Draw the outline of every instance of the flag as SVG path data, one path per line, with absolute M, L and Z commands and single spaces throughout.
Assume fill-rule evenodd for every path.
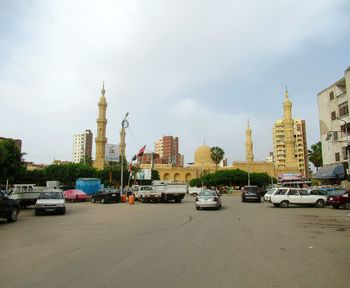
M 140 150 L 136 156 L 139 157 L 141 157 L 144 153 L 146 146 L 145 144 Z
M 131 161 L 135 161 L 137 159 L 137 155 L 135 154 L 131 160 Z
M 130 163 L 128 169 L 130 173 L 132 170 L 132 163 Z

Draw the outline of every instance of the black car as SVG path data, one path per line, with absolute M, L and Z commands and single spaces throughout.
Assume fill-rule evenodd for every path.
M 245 201 L 252 200 L 257 202 L 261 202 L 261 190 L 256 186 L 244 186 L 241 191 L 242 191 L 242 202 L 247 202 Z
M 20 207 L 19 203 L 15 200 L 11 199 L 9 199 L 8 195 L 7 195 L 2 191 L 0 191 L 0 218 L 5 218 L 10 222 L 15 222 L 17 219 L 18 215 L 20 211 Z
M 120 202 L 120 192 L 118 191 L 114 188 L 106 188 L 104 189 L 99 191 L 91 196 L 91 202 L 94 203 L 98 201 L 99 201 L 103 204 L 108 203 L 116 203 Z

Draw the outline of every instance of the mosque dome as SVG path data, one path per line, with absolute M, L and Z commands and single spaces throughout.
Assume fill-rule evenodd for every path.
M 199 147 L 196 151 L 194 157 L 196 167 L 197 166 L 210 166 L 215 165 L 215 164 L 211 157 L 211 148 L 208 146 L 204 144 L 203 146 Z

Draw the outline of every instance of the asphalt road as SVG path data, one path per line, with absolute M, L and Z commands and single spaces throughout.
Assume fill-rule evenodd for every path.
M 340 288 L 350 286 L 350 211 L 330 208 L 275 208 L 267 203 L 241 203 L 239 197 L 223 196 L 223 209 L 217 211 L 213 210 L 197 211 L 194 206 L 194 198 L 188 197 L 183 203 L 157 204 L 148 203 L 131 205 L 126 204 L 68 203 L 66 215 L 33 216 L 34 212 L 30 209 L 22 211 L 16 224 L 0 220 L 0 287 L 5 288 L 19 287 L 23 288 L 56 287 L 140 287 L 144 288 L 169 287 L 299 287 L 333 287 Z

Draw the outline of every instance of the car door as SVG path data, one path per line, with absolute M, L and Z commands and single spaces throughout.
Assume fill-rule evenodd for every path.
M 295 189 L 290 189 L 287 194 L 286 197 L 289 202 L 289 203 L 294 204 L 300 204 L 302 203 L 301 198 L 301 194 L 300 196 L 299 190 Z
M 9 212 L 10 206 L 8 202 L 7 196 L 5 196 L 1 191 L 0 193 L 0 217 L 2 218 L 7 216 Z

